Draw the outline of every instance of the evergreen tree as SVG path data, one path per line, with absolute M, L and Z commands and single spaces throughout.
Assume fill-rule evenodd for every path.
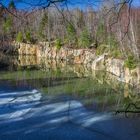
M 76 44 L 77 42 L 76 31 L 72 24 L 69 23 L 67 26 L 67 34 L 68 40 L 70 44 Z
M 13 0 L 11 0 L 8 6 L 9 9 L 16 9 L 16 8 L 15 4 Z
M 87 29 L 85 28 L 82 32 L 79 38 L 78 43 L 79 47 L 81 47 L 85 48 L 90 46 L 91 42 L 90 34 L 89 33 Z
M 26 36 L 26 41 L 28 42 L 32 42 L 31 34 L 30 31 L 26 31 L 25 38 Z
M 22 32 L 18 32 L 16 39 L 17 42 L 23 42 L 23 36 Z
M 12 19 L 9 15 L 5 20 L 3 24 L 3 28 L 5 33 L 9 33 L 11 29 L 12 25 Z

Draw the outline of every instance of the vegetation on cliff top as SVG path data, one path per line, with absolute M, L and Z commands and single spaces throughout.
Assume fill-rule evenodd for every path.
M 60 3 L 56 3 L 54 7 L 47 6 L 46 5 L 47 9 L 36 9 L 31 11 L 29 10 L 25 11 L 16 9 L 16 5 L 15 1 L 11 1 L 6 8 L 3 3 L 0 3 L 0 37 L 1 35 L 0 41 L 4 42 L 4 40 L 15 40 L 19 42 L 34 43 L 41 41 L 52 41 L 56 40 L 55 48 L 59 49 L 64 46 L 66 47 L 81 48 L 92 48 L 96 49 L 96 54 L 100 55 L 107 52 L 113 57 L 118 58 L 123 58 L 127 59 L 125 63 L 126 67 L 135 68 L 130 64 L 135 61 L 128 59 L 129 53 L 138 60 L 139 58 L 140 46 L 139 48 L 140 41 L 139 37 L 140 33 L 139 27 L 140 21 L 139 17 L 140 13 L 139 7 L 133 7 L 129 1 L 124 1 L 124 3 L 116 3 L 112 0 L 109 3 L 105 1 L 101 3 L 99 9 L 94 9 L 94 6 L 88 6 L 83 9 L 81 7 L 71 8 L 69 9 L 64 7 L 62 8 Z M 61 1 L 65 3 L 65 0 Z

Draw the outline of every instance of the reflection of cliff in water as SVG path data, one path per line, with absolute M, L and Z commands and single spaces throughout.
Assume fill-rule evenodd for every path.
M 97 103 L 97 107 L 103 110 L 109 108 L 115 109 L 120 107 L 124 107 L 130 102 L 134 102 L 139 104 L 140 99 L 139 94 L 139 87 L 134 86 L 123 83 L 118 81 L 115 76 L 110 74 L 103 71 L 94 71 L 87 67 L 83 65 L 76 65 L 68 64 L 65 60 L 65 62 L 61 61 L 43 60 L 30 55 L 28 56 L 21 56 L 5 57 L 5 63 L 9 64 L 9 68 L 14 71 L 1 73 L 0 82 L 4 82 L 5 81 L 14 86 L 15 85 L 19 87 L 22 86 L 30 88 L 35 88 L 48 95 L 54 95 L 54 96 L 62 94 L 66 94 L 76 98 L 80 98 L 84 99 L 83 104 L 91 107 L 93 103 L 95 108 Z M 3 59 L 4 61 L 4 56 Z
M 8 67 L 10 64 L 11 63 L 9 57 L 8 57 L 5 55 L 1 53 L 0 54 L 0 69 L 2 69 Z
M 26 69 L 30 70 L 39 69 L 42 71 L 49 72 L 57 74 L 57 76 L 63 76 L 64 73 L 71 74 L 75 74 L 76 77 L 91 77 L 95 79 L 101 84 L 107 83 L 116 89 L 121 86 L 124 87 L 125 83 L 119 82 L 116 77 L 116 76 L 106 72 L 102 71 L 97 71 L 93 70 L 89 67 L 85 65 L 71 64 L 65 61 L 46 60 L 39 58 L 34 55 L 26 55 L 10 56 L 0 54 L 0 64 L 4 64 L 0 66 L 2 70 L 3 66 L 7 67 L 11 70 L 15 70 Z M 135 85 L 130 85 L 133 86 L 135 88 L 139 88 Z M 129 88 L 129 86 L 127 83 L 126 86 L 127 84 Z M 125 96 L 127 96 L 126 94 Z
M 20 68 L 33 67 L 37 67 L 39 64 L 37 57 L 34 55 L 21 55 L 15 56 L 5 55 L 1 53 L 0 56 L 0 67 L 1 71 L 3 69 L 12 70 L 16 70 Z

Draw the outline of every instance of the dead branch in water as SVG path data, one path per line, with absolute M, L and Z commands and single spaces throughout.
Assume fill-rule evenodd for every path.
M 140 107 L 139 107 L 135 104 L 134 103 L 130 103 L 130 105 L 129 103 L 125 110 L 117 110 L 115 113 L 116 116 L 118 113 L 125 113 L 125 117 L 129 118 L 128 117 L 127 113 L 140 113 Z M 131 107 L 133 106 L 136 110 L 129 110 L 130 108 Z

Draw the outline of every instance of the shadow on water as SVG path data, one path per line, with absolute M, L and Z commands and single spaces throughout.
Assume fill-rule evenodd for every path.
M 65 65 L 61 64 L 60 66 L 56 62 L 57 66 L 50 62 L 40 63 L 38 66 L 39 69 L 34 69 L 32 64 L 30 68 L 29 62 L 24 60 L 28 65 L 24 66 L 22 60 L 20 60 L 22 67 L 10 71 L 0 70 L 0 140 L 39 140 L 37 139 L 46 140 L 91 140 L 125 140 L 127 139 L 140 140 L 140 119 L 138 115 L 134 115 L 133 117 L 126 118 L 121 115 L 114 115 L 113 110 L 121 107 L 125 107 L 128 101 L 130 96 L 137 94 L 132 92 L 135 91 L 124 84 L 114 81 L 110 77 L 104 73 L 99 72 L 99 74 L 94 74 L 82 66 Z M 132 101 L 140 99 L 135 97 Z M 35 64 L 33 60 L 31 62 Z
M 13 97 L 9 97 L 1 98 L 0 107 L 0 136 L 1 140 L 7 139 L 40 139 L 38 138 L 45 139 L 78 139 L 76 138 L 85 139 L 106 139 L 104 140 L 113 139 L 120 139 L 120 137 L 124 139 L 129 136 L 134 139 L 139 138 L 139 127 L 138 123 L 140 123 L 139 118 L 137 121 L 133 119 L 126 119 L 118 117 L 113 117 L 111 113 L 99 113 L 92 111 L 87 110 L 81 103 L 80 101 L 74 99 L 70 96 L 58 96 L 52 97 L 48 96 L 44 99 L 43 96 L 40 92 L 34 89 L 30 90 L 26 90 L 16 91 L 7 89 L 9 90 L 1 91 L 0 97 L 6 94 L 5 93 L 14 95 Z M 117 131 L 119 126 L 120 131 L 121 132 Z
M 64 77 L 60 78 L 56 77 L 51 77 L 53 78 L 47 78 L 31 79 L 25 79 L 27 80 L 23 79 L 25 80 L 21 79 L 17 80 L 16 81 L 12 79 L 8 79 L 2 80 L 0 78 L 0 83 L 8 82 L 6 83 L 9 84 L 7 83 L 12 84 L 13 84 L 13 87 L 15 83 L 17 87 L 21 85 L 22 86 L 27 86 L 29 89 L 29 87 L 34 88 L 49 87 L 57 86 L 67 83 L 65 82 L 69 83 L 67 82 L 71 83 L 70 79 L 71 80 L 77 79 L 80 77 Z M 68 80 L 69 78 L 69 82 Z

